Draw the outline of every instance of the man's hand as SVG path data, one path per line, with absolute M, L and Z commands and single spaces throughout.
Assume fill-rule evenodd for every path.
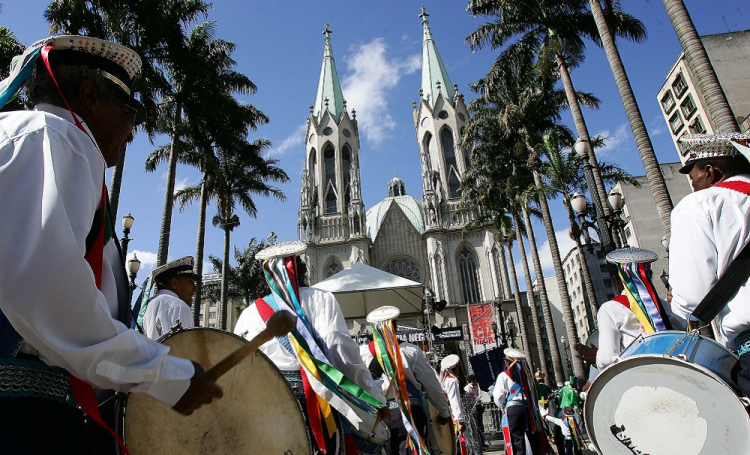
M 596 365 L 596 356 L 598 349 L 595 344 L 590 347 L 585 345 L 578 343 L 574 347 L 577 352 L 581 358 L 583 360 L 589 363 L 589 364 Z
M 216 384 L 214 379 L 205 373 L 202 367 L 197 362 L 192 362 L 195 368 L 195 372 L 192 378 L 188 389 L 173 408 L 177 412 L 186 415 L 192 414 L 194 410 L 212 402 L 214 398 L 221 398 L 223 395 L 223 390 Z
M 436 419 L 436 422 L 440 425 L 446 425 L 450 423 L 452 423 L 452 421 L 451 417 L 445 417 L 438 415 Z

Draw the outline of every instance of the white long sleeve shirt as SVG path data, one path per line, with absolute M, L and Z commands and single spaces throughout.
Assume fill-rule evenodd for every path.
M 463 423 L 465 419 L 464 418 L 463 409 L 461 405 L 460 388 L 458 379 L 452 375 L 448 375 L 443 380 L 441 384 L 442 388 L 446 395 L 450 404 L 451 415 L 454 422 Z
M 615 357 L 619 356 L 626 347 L 635 340 L 641 332 L 642 327 L 640 323 L 633 312 L 617 301 L 611 300 L 601 305 L 598 311 L 597 319 L 599 332 L 599 344 L 596 359 L 596 368 L 601 371 L 612 363 Z
M 33 347 L 48 364 L 64 368 L 77 377 L 99 388 L 131 392 L 143 392 L 171 406 L 175 404 L 188 388 L 194 369 L 191 361 L 168 356 L 169 349 L 128 328 L 114 317 L 117 313 L 117 282 L 112 270 L 121 260 L 112 241 L 106 245 L 101 290 L 97 289 L 93 272 L 85 259 L 87 235 L 101 197 L 106 164 L 94 141 L 75 126 L 69 111 L 50 105 L 39 105 L 37 111 L 0 113 L 0 209 L 0 308 L 18 333 Z
M 193 316 L 190 307 L 173 292 L 166 289 L 162 289 L 157 292 L 155 296 L 148 304 L 143 320 L 143 329 L 146 336 L 151 339 L 156 340 L 170 330 L 179 321 L 182 327 L 186 329 L 193 327 Z
M 315 288 L 299 287 L 301 308 L 312 326 L 329 350 L 329 360 L 332 365 L 378 400 L 384 403 L 387 401 L 381 390 L 373 380 L 367 367 L 360 356 L 358 346 L 350 336 L 341 310 L 333 294 Z M 254 303 L 242 312 L 234 329 L 234 333 L 249 340 L 262 331 L 266 326 Z M 298 370 L 300 366 L 295 356 L 288 352 L 275 338 L 258 348 L 281 370 L 291 371 Z
M 750 240 L 750 197 L 737 191 L 724 188 L 711 187 L 688 195 L 675 207 L 671 214 L 670 269 L 670 283 L 672 287 L 672 311 L 685 321 L 733 260 Z M 737 335 L 750 327 L 750 289 L 746 282 L 718 316 L 722 341 L 731 349 L 735 349 L 734 340 Z M 727 179 L 727 181 L 741 181 L 750 183 L 750 176 L 742 175 Z
M 514 382 L 507 373 L 504 371 L 499 374 L 492 392 L 493 400 L 500 410 L 504 410 L 512 388 L 514 384 Z M 524 401 L 524 396 L 522 392 L 519 392 L 513 397 L 513 401 L 522 402 Z

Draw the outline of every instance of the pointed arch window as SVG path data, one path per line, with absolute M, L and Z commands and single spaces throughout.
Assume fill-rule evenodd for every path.
M 463 291 L 464 303 L 468 304 L 481 302 L 481 297 L 479 283 L 477 260 L 475 253 L 469 246 L 463 245 L 460 249 L 458 255 L 458 267 Z
M 326 196 L 326 201 L 325 199 L 326 207 L 326 214 L 335 213 L 337 212 L 337 199 L 336 194 L 333 188 L 329 186 Z
M 449 198 L 454 199 L 460 197 L 460 180 L 458 174 L 458 169 L 455 152 L 453 134 L 451 128 L 444 128 L 440 134 L 441 143 L 443 150 L 448 180 L 448 193 Z
M 330 277 L 339 272 L 343 270 L 343 266 L 339 260 L 333 256 L 328 262 L 325 267 L 325 274 L 326 278 Z
M 333 146 L 329 144 L 325 149 L 324 154 L 325 180 L 326 185 L 330 184 L 335 185 L 336 183 L 335 155 L 335 151 Z
M 411 257 L 403 255 L 391 259 L 383 268 L 384 271 L 400 277 L 408 279 L 417 282 L 421 282 L 421 275 L 419 263 Z
M 344 210 L 346 211 L 350 204 L 351 198 L 351 190 L 350 186 L 351 180 L 351 171 L 352 155 L 350 146 L 347 144 L 345 144 L 342 149 L 342 167 L 344 182 L 343 186 L 344 190 L 344 196 L 345 202 Z

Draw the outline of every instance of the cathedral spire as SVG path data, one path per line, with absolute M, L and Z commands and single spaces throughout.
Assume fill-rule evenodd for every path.
M 325 43 L 323 61 L 321 69 L 317 93 L 313 113 L 319 123 L 326 110 L 329 110 L 337 124 L 341 114 L 345 109 L 345 104 L 333 55 L 330 35 L 333 31 L 329 28 L 329 24 L 327 21 L 323 33 L 325 36 L 324 41 Z
M 442 60 L 439 54 L 430 30 L 427 18 L 429 15 L 425 10 L 422 4 L 420 18 L 422 19 L 423 31 L 423 57 L 421 93 L 424 100 L 433 108 L 439 92 L 451 104 L 455 94 L 455 91 Z

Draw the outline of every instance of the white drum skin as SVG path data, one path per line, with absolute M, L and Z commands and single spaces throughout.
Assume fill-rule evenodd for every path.
M 145 395 L 131 394 L 125 404 L 120 433 L 132 455 L 205 454 L 235 454 L 308 455 L 311 450 L 303 415 L 290 387 L 277 368 L 260 351 L 256 351 L 216 381 L 223 388 L 224 397 L 202 407 L 189 416 L 184 416 Z M 197 328 L 166 335 L 159 341 L 171 347 L 170 354 L 194 360 L 207 369 L 247 342 L 236 335 L 213 329 Z
M 747 453 L 750 439 L 750 420 L 744 406 L 726 378 L 726 368 L 736 356 L 713 341 L 677 332 L 663 332 L 638 339 L 623 353 L 624 357 L 601 372 L 589 389 L 585 405 L 585 418 L 591 440 L 603 455 L 645 453 L 664 455 L 689 455 L 736 454 Z M 703 366 L 700 362 L 707 363 L 715 372 Z

